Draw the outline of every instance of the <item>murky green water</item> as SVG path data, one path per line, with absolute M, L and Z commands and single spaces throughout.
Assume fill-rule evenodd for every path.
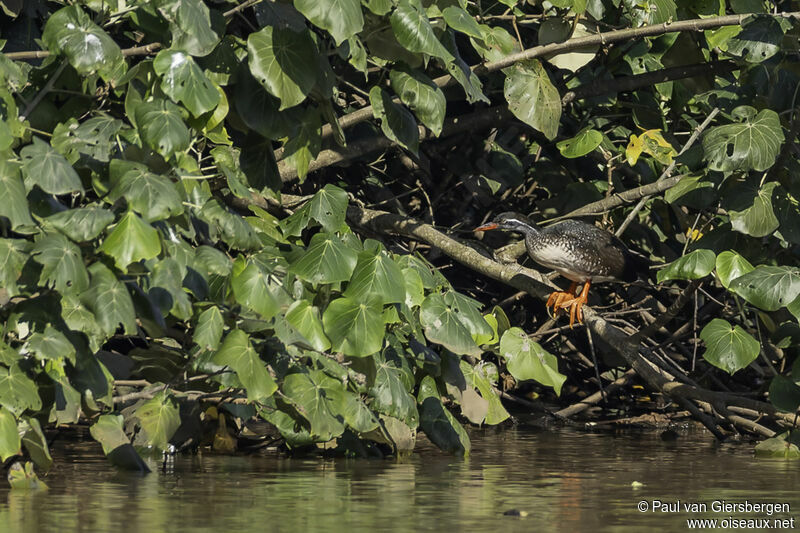
M 800 514 L 800 462 L 753 458 L 752 444 L 716 443 L 705 433 L 683 435 L 675 442 L 663 442 L 657 433 L 593 434 L 562 429 L 538 430 L 520 428 L 472 431 L 473 454 L 466 460 L 446 456 L 428 446 L 406 460 L 293 459 L 275 455 L 239 456 L 178 456 L 167 469 L 144 476 L 118 472 L 106 462 L 97 445 L 91 443 L 56 446 L 56 467 L 44 478 L 51 490 L 38 493 L 15 493 L 0 488 L 0 532 L 89 531 L 151 532 L 218 531 L 333 532 L 438 530 L 452 533 L 464 531 L 642 531 L 648 527 L 660 531 L 686 531 L 687 513 L 638 512 L 638 502 L 707 503 L 710 512 L 696 516 L 710 518 L 787 518 Z M 709 508 L 714 500 L 789 503 L 791 513 L 768 516 L 764 513 L 714 512 Z M 528 512 L 526 517 L 503 515 L 511 509 Z M 644 484 L 639 490 L 630 486 L 635 480 Z

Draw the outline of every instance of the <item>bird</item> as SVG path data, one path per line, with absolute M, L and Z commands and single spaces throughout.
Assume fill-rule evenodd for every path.
M 527 252 L 532 259 L 541 265 L 554 270 L 571 281 L 569 291 L 554 291 L 547 300 L 546 308 L 552 307 L 555 317 L 563 310 L 570 309 L 570 327 L 573 327 L 576 318 L 582 324 L 582 306 L 588 302 L 588 292 L 593 282 L 623 281 L 630 282 L 647 272 L 650 262 L 646 257 L 629 249 L 620 239 L 608 231 L 578 220 L 567 220 L 542 228 L 523 215 L 513 212 L 505 212 L 496 216 L 492 221 L 477 228 L 473 231 L 485 231 L 498 229 L 518 232 L 524 236 Z M 577 296 L 575 291 L 579 284 L 584 284 Z

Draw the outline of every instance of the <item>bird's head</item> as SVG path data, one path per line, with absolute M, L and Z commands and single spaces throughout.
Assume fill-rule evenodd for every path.
M 536 232 L 537 230 L 535 224 L 523 215 L 513 212 L 505 212 L 496 216 L 492 221 L 477 228 L 473 231 L 485 231 L 499 229 L 523 233 Z

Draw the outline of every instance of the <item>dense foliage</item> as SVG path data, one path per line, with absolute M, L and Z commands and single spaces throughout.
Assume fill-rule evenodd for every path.
M 91 434 L 118 465 L 142 465 L 132 446 L 228 449 L 231 430 L 243 436 L 278 435 L 291 449 L 327 442 L 348 453 L 364 455 L 412 449 L 418 428 L 442 449 L 466 454 L 470 442 L 459 420 L 497 425 L 509 416 L 496 391 L 532 379 L 559 395 L 566 378 L 555 357 L 510 321 L 503 310 L 463 294 L 472 283 L 444 276 L 425 254 L 411 251 L 399 240 L 348 224 L 348 207 L 377 204 L 431 221 L 470 224 L 504 203 L 548 219 L 680 171 L 677 183 L 633 209 L 617 204 L 602 210 L 604 222 L 617 225 L 630 213 L 630 240 L 666 266 L 657 281 L 705 280 L 722 306 L 698 323 L 707 363 L 733 374 L 763 354 L 779 367 L 771 395 L 778 407 L 794 410 L 800 402 L 799 375 L 789 373 L 799 334 L 800 294 L 797 135 L 797 23 L 790 16 L 766 14 L 766 2 L 580 1 L 469 3 L 465 1 L 313 0 L 242 2 L 96 0 L 4 2 L 4 54 L 0 56 L 0 199 L 0 459 L 14 457 L 22 447 L 41 468 L 51 463 L 43 427 L 91 423 Z M 452 118 L 484 105 L 502 105 L 532 130 L 484 139 L 453 126 Z M 617 46 L 588 41 L 543 55 L 508 58 L 525 48 L 642 25 L 659 25 L 645 39 L 623 34 Z M 710 65 L 703 73 L 648 80 L 624 96 L 603 81 L 689 64 Z M 380 149 L 379 132 L 410 155 L 363 162 L 343 170 L 309 171 Z M 669 32 L 669 25 L 684 19 L 705 19 L 708 30 Z M 700 141 L 681 153 L 686 137 L 708 117 Z M 426 151 L 428 135 L 458 135 Z M 580 87 L 597 88 L 566 103 L 561 97 Z M 719 19 L 727 13 L 756 13 L 736 20 Z

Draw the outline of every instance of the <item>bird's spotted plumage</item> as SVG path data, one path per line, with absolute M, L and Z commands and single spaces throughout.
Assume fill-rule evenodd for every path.
M 571 307 L 571 326 L 576 316 L 581 321 L 581 305 L 586 302 L 590 283 L 616 280 L 632 281 L 645 272 L 649 263 L 646 258 L 629 250 L 620 239 L 608 232 L 593 225 L 576 220 L 567 220 L 541 229 L 525 217 L 516 213 L 507 212 L 497 216 L 491 223 L 481 226 L 477 230 L 505 229 L 523 234 L 529 256 L 537 263 L 555 270 L 574 283 L 569 292 L 554 292 L 548 301 L 548 306 L 553 305 L 556 311 Z M 584 288 L 580 295 L 575 297 L 574 290 L 578 283 L 584 283 Z

